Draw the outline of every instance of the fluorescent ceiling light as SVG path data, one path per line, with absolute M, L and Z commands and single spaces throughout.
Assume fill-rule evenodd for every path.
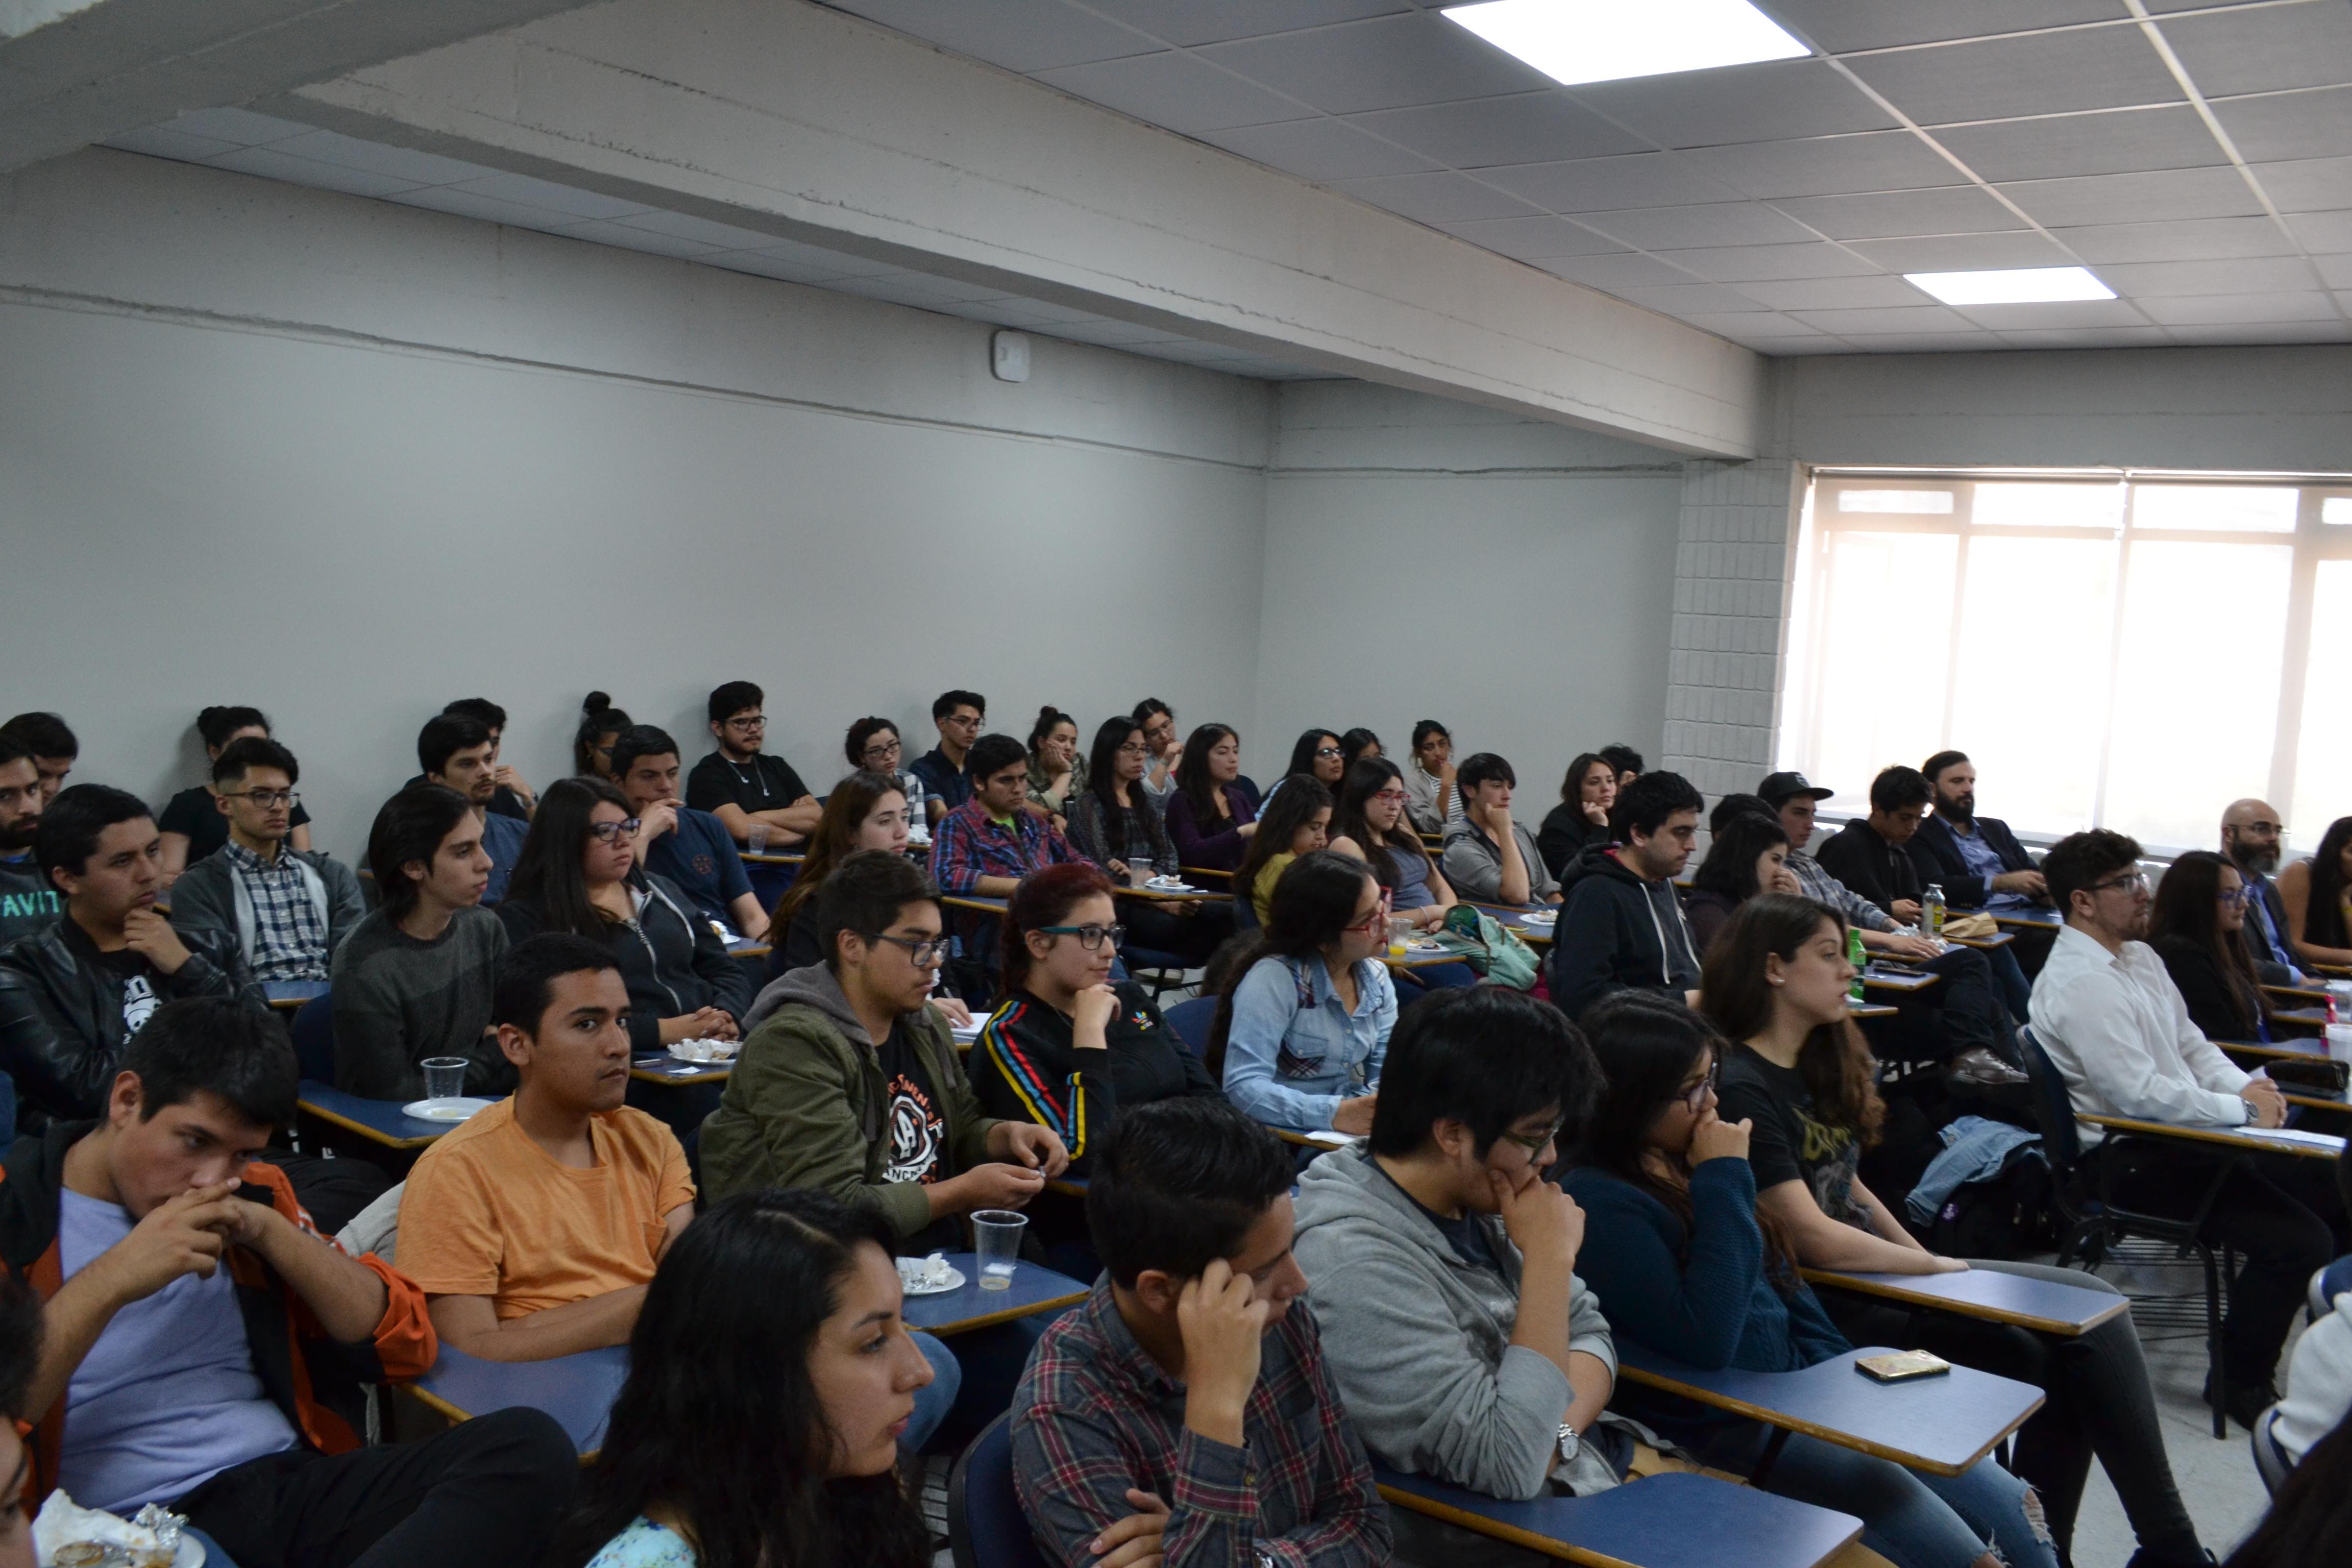
M 1563 84 L 1575 85 L 1809 56 L 1812 52 L 1744 0 L 1491 0 L 1444 9 L 1443 15 Z
M 1943 302 L 1958 306 L 2112 300 L 2116 294 L 2083 267 L 1967 271 L 1906 273 L 1906 279 Z

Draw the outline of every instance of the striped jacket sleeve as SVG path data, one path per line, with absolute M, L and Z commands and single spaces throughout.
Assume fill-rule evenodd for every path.
M 1068 1151 L 1075 1168 L 1106 1132 L 1117 1108 L 1105 1061 L 1102 1068 L 1063 1068 L 1049 1058 L 1067 1054 L 1046 1047 L 1028 1021 L 1038 1003 L 1014 998 L 1000 1005 L 983 1026 L 971 1055 L 970 1072 L 975 1092 L 991 1115 L 1035 1123 L 1055 1131 Z

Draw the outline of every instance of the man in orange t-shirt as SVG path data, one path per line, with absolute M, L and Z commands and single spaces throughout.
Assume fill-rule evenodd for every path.
M 695 1193 L 681 1146 L 665 1124 L 624 1104 L 630 1058 L 627 988 L 607 946 L 579 936 L 548 932 L 509 950 L 502 961 L 492 1010 L 500 1048 L 520 1075 L 518 1090 L 436 1142 L 414 1166 L 402 1196 L 398 1243 L 400 1268 L 426 1293 L 432 1322 L 444 1342 L 479 1359 L 510 1362 L 541 1360 L 627 1342 L 659 1256 L 693 1217 Z

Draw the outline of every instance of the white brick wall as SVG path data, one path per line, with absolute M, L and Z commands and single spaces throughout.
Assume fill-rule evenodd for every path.
M 1798 465 L 1785 459 L 1762 459 L 1742 464 L 1695 461 L 1685 464 L 1681 505 L 1663 758 L 1654 765 L 1685 774 L 1711 804 L 1723 794 L 1752 790 L 1771 766 L 1799 493 Z

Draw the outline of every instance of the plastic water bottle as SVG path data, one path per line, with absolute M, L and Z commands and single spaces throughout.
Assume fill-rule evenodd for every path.
M 1940 884 L 1929 884 L 1923 896 L 1921 922 L 1923 933 L 1930 939 L 1940 940 L 1946 915 L 1946 899 Z
M 1865 986 L 1862 972 L 1867 963 L 1858 928 L 1848 927 L 1848 961 L 1855 972 L 1849 987 L 1850 1001 L 1858 1005 L 1865 1001 Z

